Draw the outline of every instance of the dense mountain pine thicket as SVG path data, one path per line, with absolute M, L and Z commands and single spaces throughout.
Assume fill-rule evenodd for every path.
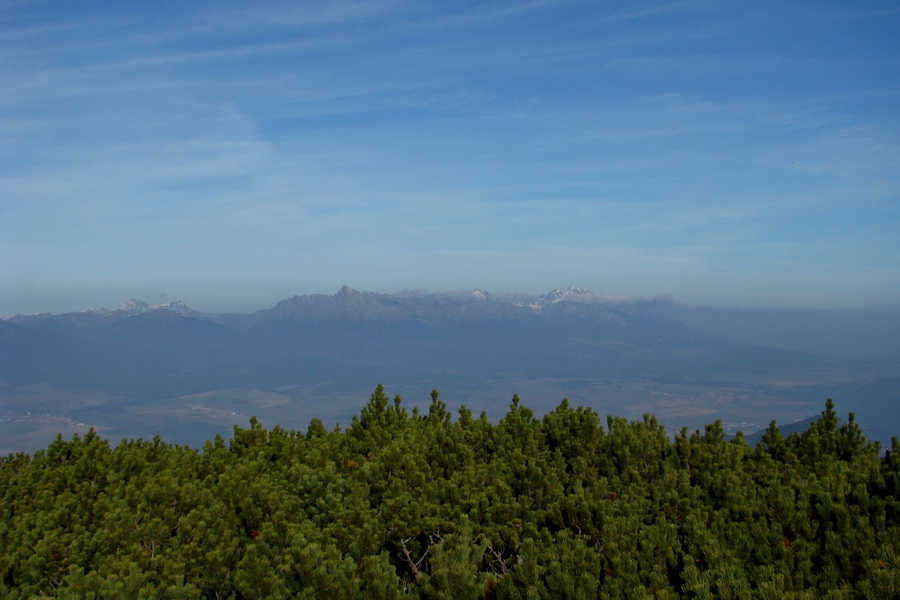
M 741 438 L 727 439 L 719 423 L 671 439 L 652 416 L 635 422 L 609 417 L 604 426 L 596 412 L 563 404 L 540 420 L 514 398 L 508 413 L 496 425 L 462 407 L 455 421 L 435 392 L 427 415 L 403 407 L 398 396 L 391 402 L 380 386 L 348 428 L 328 431 L 315 419 L 305 433 L 264 428 L 253 418 L 248 429 L 235 427 L 233 439 L 209 441 L 201 451 L 154 441 L 125 441 L 114 448 L 92 432 L 67 442 L 60 437 L 44 451 L 0 458 L 0 597 L 54 596 L 60 598 L 564 598 L 900 598 L 900 444 L 887 451 L 865 441 L 853 419 L 841 425 L 831 402 L 806 432 L 783 437 L 774 422 L 755 449 Z

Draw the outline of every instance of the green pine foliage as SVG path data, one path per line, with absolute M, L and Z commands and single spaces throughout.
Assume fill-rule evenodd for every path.
M 563 404 L 540 420 L 515 397 L 506 416 L 496 424 L 462 407 L 455 419 L 435 391 L 427 414 L 406 410 L 399 397 L 390 400 L 380 385 L 350 427 L 329 431 L 315 419 L 306 433 L 265 428 L 253 418 L 248 429 L 236 427 L 230 443 L 218 437 L 200 450 L 152 441 L 125 441 L 114 448 L 94 433 L 55 442 L 32 456 L 21 454 L 0 458 L 0 598 L 122 598 L 368 598 L 385 599 L 692 598 L 887 599 L 900 597 L 900 442 L 887 451 L 865 441 L 852 415 L 841 425 L 831 401 L 807 431 L 784 438 L 774 422 L 754 449 L 740 436 L 729 440 L 718 423 L 671 438 L 653 417 L 631 422 Z

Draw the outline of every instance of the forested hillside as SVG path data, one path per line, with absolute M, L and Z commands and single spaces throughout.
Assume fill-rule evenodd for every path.
M 305 433 L 265 428 L 253 418 L 248 429 L 235 427 L 233 440 L 215 439 L 200 450 L 153 441 L 127 441 L 113 447 L 93 433 L 57 442 L 33 455 L 17 454 L 0 460 L 0 597 L 19 598 L 47 595 L 62 598 L 880 598 L 900 598 L 900 444 L 885 452 L 863 438 L 852 416 L 841 426 L 831 401 L 809 430 L 783 438 L 774 423 L 754 449 L 741 438 L 727 439 L 719 423 L 671 438 L 653 417 L 631 422 L 563 404 L 540 420 L 515 397 L 505 417 L 494 423 L 463 408 L 454 419 L 435 392 L 427 415 L 406 408 L 379 388 L 348 427 L 328 431 L 315 419 Z

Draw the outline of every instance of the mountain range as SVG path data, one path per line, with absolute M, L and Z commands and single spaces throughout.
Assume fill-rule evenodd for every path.
M 57 429 L 69 434 L 93 426 L 110 437 L 145 437 L 158 433 L 176 442 L 198 444 L 217 433 L 227 436 L 230 426 L 253 413 L 270 422 L 300 429 L 314 416 L 333 423 L 347 422 L 378 382 L 411 403 L 425 402 L 432 387 L 440 390 L 450 406 L 462 404 L 498 417 L 515 392 L 537 410 L 550 410 L 562 399 L 631 418 L 650 411 L 672 427 L 698 427 L 719 417 L 735 430 L 754 431 L 773 419 L 798 420 L 815 413 L 832 389 L 849 397 L 837 407 L 860 412 L 860 420 L 900 433 L 896 371 L 881 364 L 822 356 L 747 343 L 694 328 L 675 318 L 676 305 L 668 298 L 627 299 L 596 294 L 581 288 L 557 289 L 540 296 L 494 295 L 481 290 L 439 293 L 417 291 L 386 295 L 344 287 L 335 294 L 296 295 L 252 314 L 203 313 L 181 302 L 151 305 L 134 299 L 115 310 L 100 309 L 61 314 L 17 315 L 0 320 L 0 431 L 9 451 L 34 448 Z

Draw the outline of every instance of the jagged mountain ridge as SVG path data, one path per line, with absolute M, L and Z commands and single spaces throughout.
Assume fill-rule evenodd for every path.
M 0 365 L 0 379 L 9 386 L 48 383 L 61 388 L 75 384 L 89 388 L 92 377 L 98 387 L 151 395 L 162 386 L 171 393 L 203 390 L 222 385 L 240 385 L 253 388 L 350 377 L 368 383 L 386 378 L 428 377 L 430 372 L 449 382 L 452 374 L 472 380 L 484 377 L 654 377 L 674 373 L 702 378 L 729 370 L 734 363 L 757 370 L 771 368 L 781 361 L 808 362 L 809 357 L 737 343 L 646 315 L 645 307 L 659 301 L 615 300 L 578 288 L 557 289 L 538 297 L 502 297 L 482 291 L 382 294 L 343 287 L 334 295 L 298 295 L 251 314 L 206 314 L 179 303 L 152 305 L 132 300 L 119 309 L 52 315 L 19 316 L 8 319 L 5 325 L 18 327 L 3 352 L 13 358 Z
M 245 326 L 264 320 L 323 321 L 337 320 L 354 321 L 391 321 L 408 320 L 430 322 L 478 321 L 488 319 L 529 319 L 544 313 L 557 314 L 570 312 L 584 318 L 610 322 L 620 320 L 614 313 L 636 305 L 658 303 L 658 299 L 631 299 L 597 294 L 579 287 L 559 288 L 538 296 L 517 296 L 496 295 L 480 290 L 456 292 L 429 292 L 419 291 L 390 294 L 356 290 L 344 285 L 336 294 L 297 295 L 283 300 L 271 307 L 248 314 L 218 313 L 204 313 L 180 301 L 162 304 L 150 304 L 132 298 L 116 310 L 96 309 L 59 314 L 15 315 L 4 319 L 9 322 L 45 328 L 94 327 L 137 315 L 169 311 L 181 316 Z
M 466 292 L 408 292 L 393 294 L 361 292 L 345 286 L 333 295 L 316 294 L 295 296 L 280 302 L 270 309 L 258 311 L 252 315 L 252 320 L 275 319 L 324 321 L 341 319 L 351 321 L 383 321 L 414 320 L 428 322 L 472 321 L 498 319 L 527 319 L 537 316 L 550 307 L 558 311 L 562 304 L 572 309 L 577 305 L 590 305 L 593 310 L 589 316 L 582 309 L 583 316 L 600 320 L 610 320 L 609 310 L 618 305 L 605 297 L 581 288 L 569 288 L 553 290 L 541 296 L 525 297 L 494 295 L 479 289 Z
M 99 308 L 58 314 L 52 313 L 41 313 L 26 315 L 17 314 L 0 320 L 27 326 L 35 326 L 45 329 L 82 329 L 103 326 L 123 319 L 140 315 L 159 313 L 169 313 L 183 317 L 187 317 L 203 319 L 213 319 L 216 315 L 201 312 L 180 301 L 161 304 L 149 304 L 140 300 L 130 299 L 117 309 L 111 310 L 104 308 Z
M 344 287 L 334 294 L 299 295 L 280 301 L 270 308 L 246 314 L 202 313 L 181 302 L 152 305 L 132 300 L 121 307 L 55 315 L 18 315 L 0 321 L 0 410 L 33 411 L 36 392 L 75 400 L 45 404 L 53 411 L 62 410 L 71 420 L 94 423 L 127 422 L 119 431 L 139 431 L 145 417 L 119 417 L 167 408 L 133 408 L 144 406 L 170 406 L 171 399 L 182 398 L 184 414 L 193 414 L 194 396 L 225 390 L 248 390 L 294 398 L 298 405 L 279 414 L 290 415 L 299 410 L 325 411 L 339 419 L 338 408 L 303 406 L 310 394 L 331 403 L 335 398 L 365 397 L 378 382 L 403 386 L 403 390 L 438 389 L 462 400 L 475 394 L 505 400 L 516 391 L 551 406 L 564 397 L 595 401 L 598 397 L 587 390 L 601 390 L 605 402 L 624 403 L 637 394 L 647 402 L 658 396 L 688 412 L 695 393 L 690 386 L 723 390 L 721 399 L 706 400 L 707 410 L 741 412 L 734 389 L 748 397 L 770 389 L 765 382 L 804 377 L 796 373 L 829 373 L 834 365 L 821 357 L 748 344 L 705 333 L 668 318 L 673 301 L 663 298 L 633 299 L 604 296 L 579 288 L 562 288 L 537 296 L 491 294 L 481 290 L 436 293 L 419 291 L 383 294 Z M 78 398 L 110 398 L 101 408 L 86 408 Z M 669 385 L 683 386 L 680 399 L 672 399 Z

